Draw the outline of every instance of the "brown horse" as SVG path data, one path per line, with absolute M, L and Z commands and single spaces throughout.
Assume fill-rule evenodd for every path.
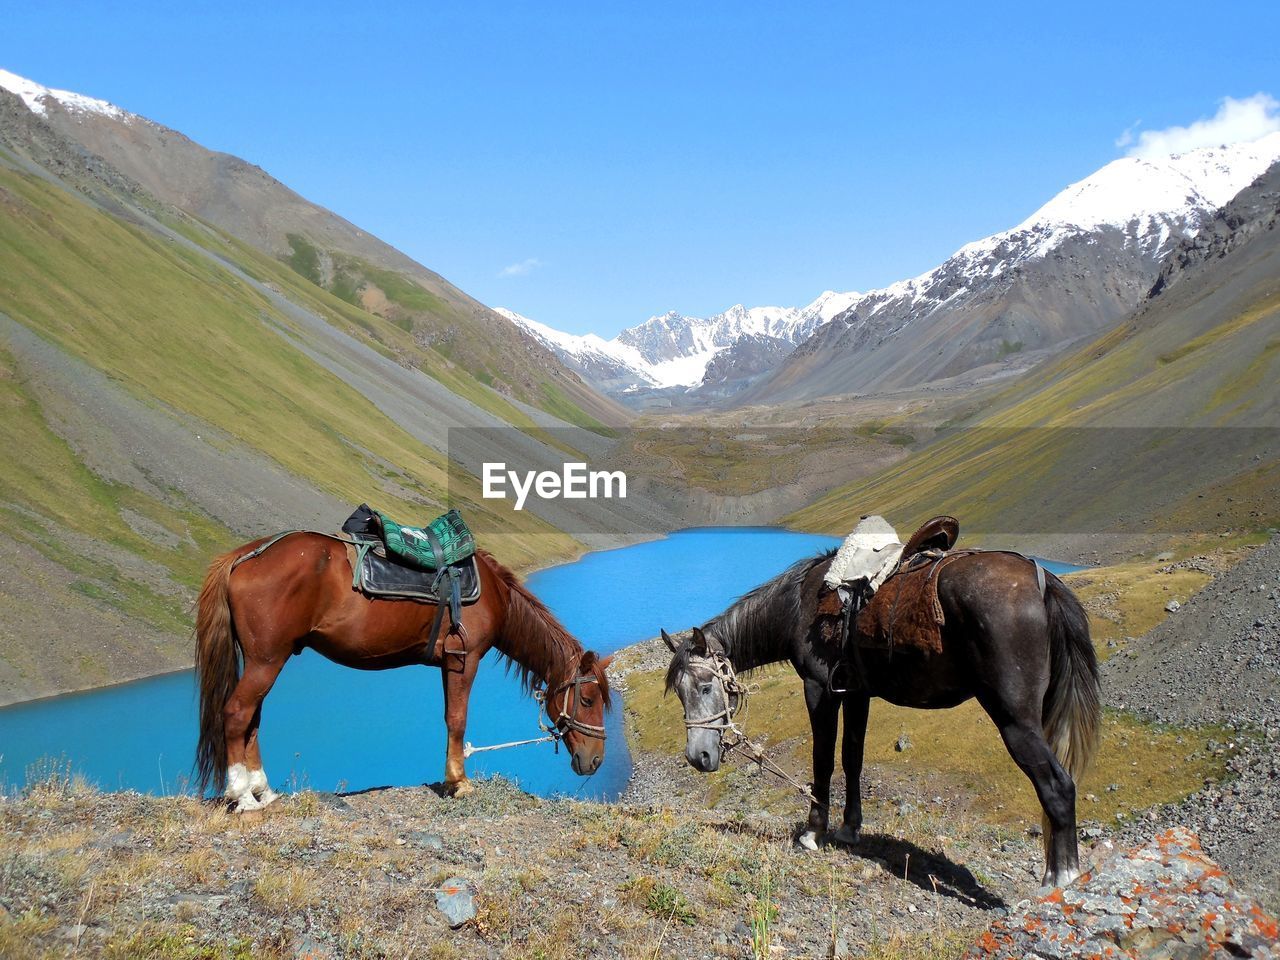
M 445 610 L 441 639 L 429 657 L 427 647 L 435 606 L 411 600 L 372 599 L 354 589 L 346 543 L 323 534 L 296 531 L 254 557 L 247 556 L 270 539 L 255 540 L 212 561 L 198 601 L 195 656 L 200 693 L 200 730 L 195 769 L 201 793 L 210 783 L 241 811 L 258 809 L 276 799 L 263 769 L 258 737 L 263 702 L 288 658 L 309 646 L 336 663 L 369 671 L 422 663 L 442 668 L 447 737 L 444 787 L 454 796 L 472 790 L 464 769 L 464 738 L 469 696 L 481 658 L 495 646 L 520 673 L 526 690 L 546 688 L 545 708 L 554 735 L 566 744 L 574 771 L 586 777 L 599 768 L 604 756 L 604 712 L 611 698 L 605 672 L 609 660 L 585 650 L 518 578 L 483 549 L 476 554 L 482 594 L 477 602 L 464 608 L 459 632 Z

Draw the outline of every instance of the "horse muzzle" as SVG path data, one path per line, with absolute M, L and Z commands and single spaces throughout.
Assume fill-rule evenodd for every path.
M 704 773 L 715 772 L 719 767 L 721 759 L 721 753 L 719 749 L 710 750 L 697 748 L 691 745 L 686 749 L 686 761 L 695 769 Z
M 581 776 L 589 776 L 595 773 L 602 764 L 603 756 L 599 753 L 587 756 L 575 751 L 571 756 L 571 767 L 575 773 Z

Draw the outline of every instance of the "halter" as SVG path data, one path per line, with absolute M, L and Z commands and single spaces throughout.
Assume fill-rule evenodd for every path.
M 594 673 L 590 675 L 577 675 L 577 663 L 574 667 L 575 675 L 555 688 L 548 696 L 546 690 L 536 690 L 534 695 L 541 705 L 538 718 L 540 728 L 558 743 L 570 731 L 603 741 L 607 739 L 605 727 L 586 723 L 576 718 L 581 699 L 579 687 L 589 684 L 599 685 L 599 679 Z M 553 702 L 556 695 L 561 697 L 559 718 L 551 724 L 549 713 L 545 710 L 548 700 Z M 571 692 L 573 700 L 572 711 L 569 706 Z M 547 722 L 542 721 L 545 712 Z
M 759 685 L 744 685 L 738 679 L 732 664 L 723 653 L 711 653 L 705 658 L 710 665 L 712 675 L 720 684 L 724 698 L 724 707 L 717 713 L 691 720 L 686 716 L 685 723 L 686 729 L 704 729 L 718 731 L 720 736 L 721 760 L 731 750 L 746 740 L 746 735 L 733 719 L 745 704 L 748 694 L 757 690 Z
M 598 677 L 593 676 L 577 676 L 555 688 L 550 697 L 561 695 L 561 716 L 554 724 L 550 723 L 549 715 L 545 710 L 548 694 L 541 686 L 533 691 L 533 696 L 538 704 L 538 726 L 545 736 L 539 738 L 507 742 L 488 746 L 475 747 L 468 741 L 464 746 L 463 755 L 465 759 L 476 753 L 499 750 L 538 743 L 553 742 L 557 753 L 561 741 L 567 732 L 572 731 L 603 741 L 607 738 L 605 728 L 585 723 L 575 718 L 580 698 L 577 688 L 588 683 L 599 683 Z M 574 708 L 571 713 L 568 708 L 570 690 L 573 691 Z
M 797 781 L 767 756 L 761 743 L 752 740 L 733 719 L 745 705 L 748 696 L 759 691 L 759 684 L 743 684 L 738 680 L 733 665 L 723 653 L 712 653 L 704 658 L 710 663 L 712 675 L 721 685 L 725 698 L 725 707 L 715 714 L 693 720 L 685 718 L 686 729 L 707 729 L 719 732 L 721 757 L 722 762 L 734 748 L 743 747 L 749 759 L 762 769 L 788 782 L 802 795 L 825 810 L 829 806 L 815 796 L 811 787 Z

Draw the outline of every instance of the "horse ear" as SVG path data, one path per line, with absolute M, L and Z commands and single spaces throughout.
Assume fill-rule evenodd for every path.
M 598 666 L 601 672 L 606 671 L 611 663 L 614 659 L 614 655 L 611 655 L 598 662 Z
M 705 654 L 707 650 L 707 639 L 700 627 L 692 627 L 692 642 L 693 648 L 701 654 Z
M 669 636 L 665 629 L 661 629 L 661 636 L 664 642 L 673 654 L 674 653 L 678 652 L 678 646 L 674 640 Z

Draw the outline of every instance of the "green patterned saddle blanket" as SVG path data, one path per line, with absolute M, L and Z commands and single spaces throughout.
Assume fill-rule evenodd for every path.
M 342 531 L 364 539 L 378 539 L 384 543 L 389 557 L 403 563 L 426 570 L 439 570 L 465 561 L 475 554 L 475 542 L 473 536 L 458 511 L 453 508 L 424 527 L 416 527 L 402 524 L 363 503 L 343 525 Z

